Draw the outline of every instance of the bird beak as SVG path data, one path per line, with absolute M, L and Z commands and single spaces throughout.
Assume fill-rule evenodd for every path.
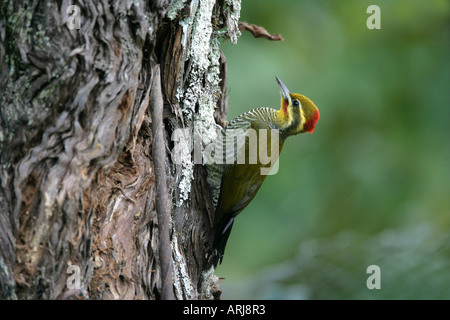
M 288 89 L 278 77 L 276 75 L 276 79 L 281 91 L 281 94 L 285 104 L 288 105 L 289 105 L 291 99 L 290 95 L 290 91 Z

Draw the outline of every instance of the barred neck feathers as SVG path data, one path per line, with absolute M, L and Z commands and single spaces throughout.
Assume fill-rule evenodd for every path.
M 278 110 L 267 107 L 263 107 L 250 110 L 240 115 L 228 123 L 225 129 L 242 129 L 246 130 L 250 128 L 257 129 L 278 129 L 280 132 L 280 138 L 284 141 L 289 136 L 299 132 L 292 132 L 298 129 L 299 123 L 304 121 L 299 114 L 297 117 L 295 114 L 285 115 L 282 110 Z
M 277 114 L 277 110 L 267 107 L 263 107 L 250 110 L 240 115 L 231 121 L 227 124 L 226 129 L 236 129 L 238 128 L 247 129 L 251 128 L 256 129 L 260 129 L 264 128 L 269 129 L 279 129 L 276 122 Z

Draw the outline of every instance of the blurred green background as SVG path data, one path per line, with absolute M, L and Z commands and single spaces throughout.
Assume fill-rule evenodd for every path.
M 291 91 L 304 94 L 315 102 L 322 114 L 314 134 L 304 134 L 287 139 L 281 156 L 278 174 L 268 177 L 253 201 L 236 219 L 222 264 L 215 273 L 223 278 L 223 299 L 450 299 L 450 35 L 449 22 L 450 2 L 446 0 L 336 1 L 242 0 L 241 21 L 263 26 L 271 33 L 281 33 L 285 42 L 275 42 L 254 38 L 245 30 L 235 46 L 226 41 L 221 45 L 228 62 L 229 120 L 251 108 L 269 106 L 279 108 L 280 94 L 274 77 L 278 75 Z M 366 26 L 367 6 L 377 4 L 381 10 L 381 30 L 369 30 Z M 381 290 L 369 290 L 366 285 L 368 265 L 378 265 L 381 270 Z

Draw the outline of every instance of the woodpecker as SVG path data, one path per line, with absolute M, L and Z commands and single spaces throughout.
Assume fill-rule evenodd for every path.
M 227 152 L 232 152 L 234 156 L 241 151 L 245 151 L 247 161 L 243 163 L 232 162 L 222 164 L 219 169 L 211 170 L 215 172 L 214 179 L 220 180 L 220 187 L 213 198 L 215 203 L 214 226 L 214 235 L 212 240 L 213 248 L 212 263 L 215 268 L 222 261 L 226 244 L 236 216 L 252 201 L 267 176 L 261 173 L 261 169 L 270 167 L 273 163 L 262 163 L 260 157 L 261 151 L 265 151 L 267 155 L 274 152 L 277 159 L 286 139 L 291 136 L 306 132 L 312 133 L 320 117 L 319 110 L 311 100 L 301 94 L 291 93 L 278 77 L 275 77 L 281 92 L 281 106 L 279 110 L 271 108 L 258 108 L 248 111 L 229 122 L 222 130 L 223 137 L 231 130 L 241 129 L 241 132 L 251 129 L 256 133 L 258 140 L 256 147 L 251 145 L 250 138 L 239 148 L 228 148 L 224 153 L 224 157 Z M 266 144 L 259 143 L 261 130 L 268 130 Z M 273 143 L 271 129 L 277 132 L 278 143 Z M 256 152 L 258 156 L 256 162 L 249 159 L 252 150 Z

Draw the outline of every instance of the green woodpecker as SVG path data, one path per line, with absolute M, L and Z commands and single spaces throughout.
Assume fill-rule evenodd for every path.
M 235 155 L 241 151 L 246 157 L 244 163 L 238 163 L 236 155 L 234 163 L 224 162 L 220 170 L 220 188 L 215 200 L 216 204 L 214 219 L 214 231 L 212 264 L 216 267 L 218 263 L 222 261 L 225 248 L 235 217 L 251 202 L 268 174 L 262 174 L 262 169 L 269 170 L 273 162 L 262 161 L 261 154 L 271 155 L 274 161 L 273 154 L 277 159 L 286 139 L 290 136 L 305 132 L 313 132 L 320 115 L 318 109 L 312 101 L 303 95 L 291 93 L 278 77 L 275 77 L 281 90 L 281 108 L 277 110 L 270 108 L 259 108 L 251 110 L 237 117 L 227 124 L 221 132 L 224 137 L 231 129 L 238 132 L 247 132 L 251 130 L 256 133 L 257 142 L 247 139 L 240 147 L 234 144 L 230 151 Z M 267 134 L 261 143 L 261 130 L 266 130 Z M 251 161 L 251 153 L 256 156 L 256 161 Z M 230 152 L 228 147 L 223 156 Z

